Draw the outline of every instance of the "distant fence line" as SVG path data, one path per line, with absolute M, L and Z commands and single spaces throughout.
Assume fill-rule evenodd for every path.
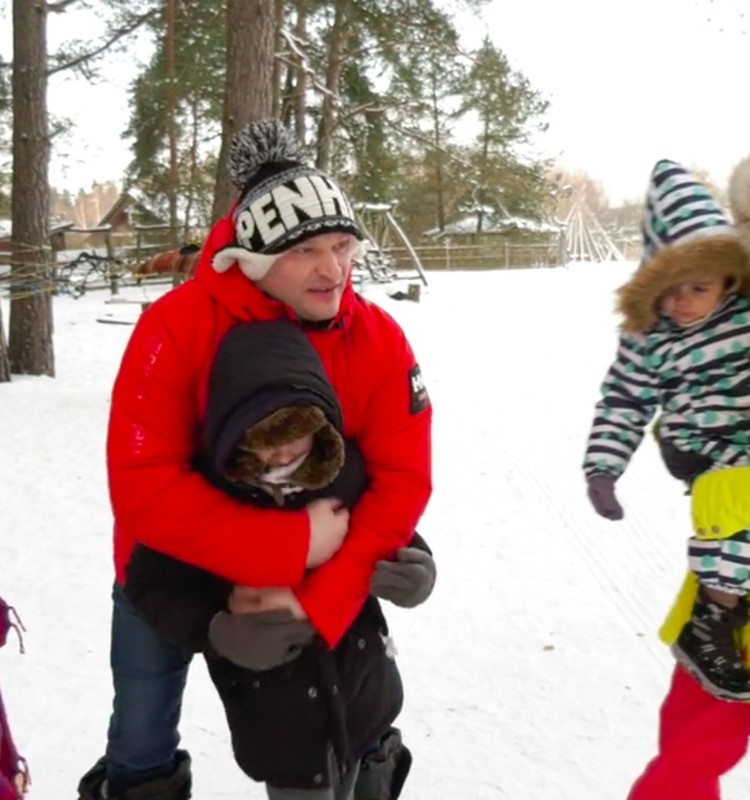
M 448 240 L 433 244 L 415 244 L 413 248 L 421 262 L 423 269 L 431 271 L 508 269 L 527 268 L 551 268 L 563 266 L 571 260 L 563 242 L 556 241 L 545 243 L 515 243 L 503 241 L 463 244 Z M 66 261 L 67 251 L 75 253 L 84 249 L 101 251 L 122 259 L 140 261 L 170 247 L 154 230 L 144 234 L 112 232 L 95 234 L 68 231 L 54 254 L 56 261 Z M 383 253 L 397 270 L 410 270 L 415 267 L 410 252 L 405 246 L 388 246 Z M 9 262 L 9 253 L 0 253 L 0 264 Z M 635 248 L 631 247 L 625 254 L 627 258 Z M 196 241 L 200 241 L 200 237 L 196 231 Z
M 474 244 L 458 244 L 454 242 L 413 246 L 425 270 L 482 270 L 504 268 L 531 268 L 536 267 L 549 268 L 563 265 L 567 260 L 565 251 L 561 249 L 558 242 L 538 244 L 517 244 L 505 242 Z M 112 233 L 105 237 L 68 233 L 65 238 L 65 250 L 76 251 L 82 249 L 101 249 L 121 258 L 145 258 L 161 250 L 169 249 L 169 245 L 152 237 L 137 237 L 132 234 Z M 407 247 L 392 246 L 386 249 L 385 253 L 390 259 L 394 259 L 396 269 L 411 270 L 414 265 Z
M 449 242 L 436 245 L 418 245 L 414 248 L 425 270 L 474 270 L 528 268 L 550 268 L 564 265 L 567 260 L 565 252 L 558 242 L 537 244 L 516 244 L 508 242 L 499 242 L 495 244 L 458 244 Z M 395 259 L 397 269 L 408 269 L 413 265 L 409 253 L 405 247 L 390 247 L 387 252 Z

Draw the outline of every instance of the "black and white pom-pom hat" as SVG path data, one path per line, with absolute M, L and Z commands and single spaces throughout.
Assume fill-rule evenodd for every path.
M 248 125 L 234 137 L 229 156 L 231 180 L 241 193 L 233 214 L 236 241 L 217 252 L 213 259 L 213 268 L 219 272 L 227 271 L 235 262 L 250 280 L 259 280 L 267 273 L 279 254 L 309 237 L 329 232 L 346 232 L 361 240 L 363 236 L 356 222 L 350 202 L 340 187 L 326 174 L 304 163 L 300 147 L 293 133 L 277 120 L 262 120 Z

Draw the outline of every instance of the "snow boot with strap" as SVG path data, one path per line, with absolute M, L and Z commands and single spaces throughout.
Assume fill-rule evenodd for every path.
M 391 727 L 382 738 L 379 747 L 363 757 L 354 792 L 354 800 L 397 800 L 401 793 L 405 781 L 411 767 L 412 759 L 411 751 L 403 744 L 399 729 Z
M 111 794 L 107 791 L 106 778 L 106 758 L 102 757 L 96 763 L 80 780 L 78 788 L 78 800 L 188 800 L 191 796 L 192 779 L 190 766 L 191 760 L 187 750 L 178 750 L 176 754 L 176 766 L 172 775 L 166 778 L 158 778 L 116 794 Z
M 748 623 L 748 608 L 746 598 L 741 598 L 737 607 L 733 609 L 726 608 L 714 602 L 701 590 L 695 602 L 692 617 L 685 625 L 671 649 L 676 659 L 703 687 L 706 691 L 721 699 L 738 702 L 747 702 L 750 698 L 750 671 L 744 666 L 740 638 L 741 629 Z

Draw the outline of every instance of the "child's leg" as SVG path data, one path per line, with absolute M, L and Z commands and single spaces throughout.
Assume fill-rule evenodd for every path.
M 707 690 L 724 699 L 741 701 L 750 700 L 750 671 L 745 667 L 741 646 L 741 630 L 748 622 L 746 594 L 750 588 L 750 544 L 745 531 L 726 539 L 691 538 L 689 548 L 690 567 L 700 582 L 700 587 L 691 618 L 685 625 L 672 649 L 676 658 Z
M 354 800 L 354 789 L 359 770 L 359 761 L 346 775 L 338 776 L 339 772 L 332 749 L 329 755 L 329 774 L 335 777 L 329 788 L 317 789 L 298 789 L 277 787 L 266 785 L 268 800 Z
M 360 762 L 360 767 L 354 791 L 354 800 L 396 800 L 400 797 L 403 786 L 411 767 L 412 757 L 408 748 L 403 744 L 400 730 L 392 726 L 364 755 Z
M 750 734 L 750 703 L 727 703 L 708 694 L 682 668 L 676 667 L 671 685 L 660 711 L 659 753 L 649 764 L 631 789 L 628 800 L 661 800 L 683 798 L 693 800 L 720 800 L 719 778 L 733 767 L 746 753 Z
M 750 592 L 750 530 L 742 530 L 730 536 L 721 538 L 706 538 L 707 534 L 697 535 L 690 538 L 688 551 L 689 567 L 696 575 L 702 585 L 716 589 L 720 596 L 729 601 L 731 595 L 739 597 Z M 735 605 L 726 605 L 731 608 Z

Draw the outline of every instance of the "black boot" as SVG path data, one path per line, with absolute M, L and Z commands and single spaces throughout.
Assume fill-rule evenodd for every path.
M 411 767 L 412 759 L 411 751 L 403 744 L 399 729 L 391 727 L 381 739 L 380 747 L 375 751 L 366 755 L 362 760 L 354 792 L 354 800 L 396 800 L 400 795 L 405 781 Z
M 678 662 L 710 693 L 721 699 L 744 702 L 750 700 L 750 671 L 744 666 L 740 642 L 740 632 L 748 622 L 747 602 L 743 597 L 736 608 L 728 609 L 711 600 L 700 590 L 693 609 L 692 617 L 684 626 L 677 640 L 672 646 L 672 651 Z
M 158 778 L 114 795 L 108 794 L 106 784 L 106 758 L 102 757 L 96 763 L 80 780 L 78 788 L 78 800 L 190 800 L 192 780 L 190 766 L 191 760 L 187 750 L 178 750 L 175 757 L 176 768 L 170 777 Z

